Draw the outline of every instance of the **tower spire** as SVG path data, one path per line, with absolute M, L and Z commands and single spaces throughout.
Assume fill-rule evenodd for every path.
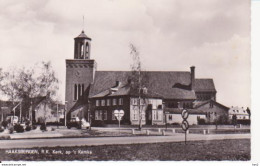
M 82 26 L 82 31 L 84 34 L 84 26 L 85 28 L 84 21 L 84 14 L 83 17 L 83 26 L 82 24 L 83 28 Z

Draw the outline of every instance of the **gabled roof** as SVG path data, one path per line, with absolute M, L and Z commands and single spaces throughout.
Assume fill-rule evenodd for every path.
M 196 92 L 200 92 L 211 91 L 216 92 L 215 86 L 213 80 L 214 79 L 195 79 L 195 85 L 194 89 Z
M 208 101 L 203 102 L 205 101 L 200 102 L 198 101 L 193 102 L 195 103 L 194 109 L 198 109 L 203 106 L 209 103 L 211 103 L 222 108 L 226 110 L 229 110 L 229 107 L 224 106 L 224 105 L 217 102 L 213 100 L 206 100 Z
M 190 99 L 194 100 L 196 99 L 195 92 L 192 90 L 188 90 L 177 88 L 172 88 L 174 84 L 179 83 L 183 85 L 189 85 L 190 83 L 190 72 L 158 71 L 146 71 L 143 73 L 145 73 L 148 79 L 147 80 L 147 89 L 154 93 L 158 94 L 162 96 L 166 99 Z M 90 94 L 89 96 L 91 97 L 107 90 L 111 87 L 113 87 L 116 81 L 120 81 L 124 84 L 126 84 L 131 75 L 131 71 L 96 71 L 95 75 L 95 79 L 93 84 L 91 87 Z

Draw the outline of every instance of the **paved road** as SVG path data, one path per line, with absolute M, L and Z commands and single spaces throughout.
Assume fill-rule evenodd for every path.
M 184 134 L 177 134 L 173 136 L 149 136 L 127 137 L 113 137 L 79 138 L 70 138 L 42 139 L 38 139 L 16 140 L 1 140 L 0 143 L 0 149 L 17 148 L 23 148 L 44 147 L 67 146 L 72 146 L 95 145 L 103 145 L 122 144 L 145 143 L 169 142 L 179 142 L 184 141 Z M 189 134 L 187 138 L 188 138 L 188 141 L 195 140 L 211 140 L 232 139 L 248 139 L 250 138 L 250 134 L 215 134 L 209 135 L 193 134 Z

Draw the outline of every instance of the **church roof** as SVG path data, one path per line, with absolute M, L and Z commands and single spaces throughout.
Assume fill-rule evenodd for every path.
M 179 88 L 173 88 L 173 84 L 179 83 L 185 85 L 189 85 L 190 83 L 190 72 L 167 71 L 146 71 L 144 72 L 147 76 L 147 83 L 146 88 L 152 92 L 158 94 L 162 96 L 166 99 L 196 99 L 195 92 L 194 90 L 187 90 Z M 90 91 L 90 97 L 91 97 L 105 91 L 114 86 L 116 81 L 120 81 L 124 84 L 126 84 L 128 80 L 131 75 L 131 71 L 96 71 L 95 75 L 95 79 Z
M 112 93 L 110 89 L 108 89 L 97 94 L 91 97 L 92 98 L 111 97 L 116 96 L 124 96 L 128 95 L 133 96 L 138 96 L 138 93 L 135 93 L 135 91 L 131 89 L 130 83 L 128 83 L 123 85 L 122 85 L 118 87 L 118 90 Z M 157 93 L 152 92 L 151 90 L 146 90 L 148 91 L 144 94 L 142 94 L 142 97 L 153 98 L 163 98 L 163 96 Z
M 87 36 L 84 32 L 84 30 L 83 30 L 80 35 L 73 39 L 82 39 L 83 38 L 91 40 L 91 38 Z
M 194 90 L 197 92 L 201 92 L 210 91 L 216 92 L 215 86 L 213 80 L 214 79 L 195 79 L 195 86 Z

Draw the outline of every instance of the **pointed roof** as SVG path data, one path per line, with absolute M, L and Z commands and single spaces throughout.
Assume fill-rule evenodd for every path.
M 82 30 L 81 34 L 75 38 L 73 39 L 86 39 L 91 40 L 91 38 L 87 36 L 84 32 L 84 30 Z

